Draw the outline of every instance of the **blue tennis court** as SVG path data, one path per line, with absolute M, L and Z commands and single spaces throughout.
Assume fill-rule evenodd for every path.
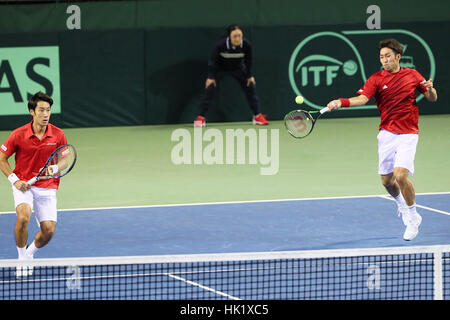
M 424 217 L 419 234 L 412 242 L 407 242 L 402 239 L 404 228 L 401 218 L 397 216 L 395 202 L 381 196 L 374 196 L 228 203 L 178 205 L 74 210 L 63 210 L 58 213 L 58 223 L 54 237 L 50 243 L 38 253 L 38 258 L 45 258 L 187 254 L 308 250 L 437 245 L 450 244 L 450 193 L 417 195 L 418 212 Z M 17 257 L 13 232 L 16 217 L 14 213 L 5 213 L 0 215 L 0 223 L 1 227 L 0 242 L 4 244 L 0 249 L 0 259 L 12 259 Z M 29 226 L 30 238 L 38 231 L 33 216 Z
M 423 218 L 419 236 L 409 243 L 402 239 L 404 228 L 401 218 L 396 215 L 396 203 L 384 196 L 347 197 L 247 202 L 69 210 L 59 212 L 57 231 L 51 243 L 40 251 L 38 258 L 71 258 L 63 266 L 47 267 L 34 266 L 32 275 L 20 278 L 14 276 L 15 268 L 1 274 L 2 299 L 14 298 L 16 293 L 25 294 L 28 299 L 300 299 L 427 299 L 434 298 L 435 259 L 432 252 L 404 253 L 385 252 L 372 256 L 371 248 L 389 249 L 393 247 L 435 247 L 450 244 L 450 193 L 417 195 L 418 210 Z M 6 245 L 1 248 L 0 259 L 16 259 L 13 233 L 2 232 L 0 239 Z M 349 256 L 338 257 L 328 256 L 315 257 L 303 256 L 308 252 L 328 250 L 333 254 L 337 249 L 351 249 Z M 444 253 L 444 279 L 443 298 L 448 299 L 450 295 L 449 253 Z M 381 280 L 378 290 L 371 290 L 367 278 L 371 268 L 375 268 Z M 15 213 L 2 213 L 0 219 L 3 231 L 15 223 Z M 37 231 L 36 223 L 30 223 L 30 235 Z M 148 256 L 152 256 L 150 263 L 144 260 Z

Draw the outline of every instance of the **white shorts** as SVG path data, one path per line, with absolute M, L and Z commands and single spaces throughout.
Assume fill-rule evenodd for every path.
M 41 188 L 33 187 L 27 191 L 23 192 L 17 189 L 13 185 L 13 193 L 15 208 L 21 204 L 25 203 L 30 205 L 32 211 L 34 210 L 36 220 L 39 226 L 42 221 L 57 221 L 57 206 L 56 189 Z
M 418 134 L 399 134 L 390 132 L 382 129 L 377 136 L 378 141 L 379 168 L 378 172 L 380 175 L 384 175 L 392 173 L 396 167 L 405 168 L 409 170 L 409 175 L 413 175 L 414 171 L 414 161 L 418 139 Z

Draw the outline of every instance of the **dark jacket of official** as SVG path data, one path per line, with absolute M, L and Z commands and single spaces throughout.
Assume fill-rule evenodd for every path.
M 250 42 L 244 38 L 240 45 L 236 47 L 232 46 L 230 39 L 227 37 L 219 40 L 214 46 L 209 60 L 208 61 L 208 78 L 212 79 L 216 79 L 217 73 L 223 71 L 231 71 L 241 69 L 245 70 L 248 78 L 252 77 L 251 67 L 252 61 L 252 47 Z

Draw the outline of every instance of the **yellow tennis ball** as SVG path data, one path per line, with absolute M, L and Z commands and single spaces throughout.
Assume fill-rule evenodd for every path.
M 295 102 L 298 104 L 302 104 L 304 102 L 304 98 L 302 96 L 298 96 L 295 98 Z

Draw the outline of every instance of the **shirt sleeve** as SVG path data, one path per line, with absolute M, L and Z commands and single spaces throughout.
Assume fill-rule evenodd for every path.
M 15 140 L 16 135 L 15 134 L 11 134 L 3 144 L 1 145 L 0 150 L 2 152 L 8 156 L 9 157 L 16 152 L 16 138 Z
M 370 99 L 375 95 L 377 90 L 377 86 L 375 78 L 372 75 L 366 82 L 362 88 L 357 91 L 357 93 L 361 95 L 365 95 L 368 99 Z

